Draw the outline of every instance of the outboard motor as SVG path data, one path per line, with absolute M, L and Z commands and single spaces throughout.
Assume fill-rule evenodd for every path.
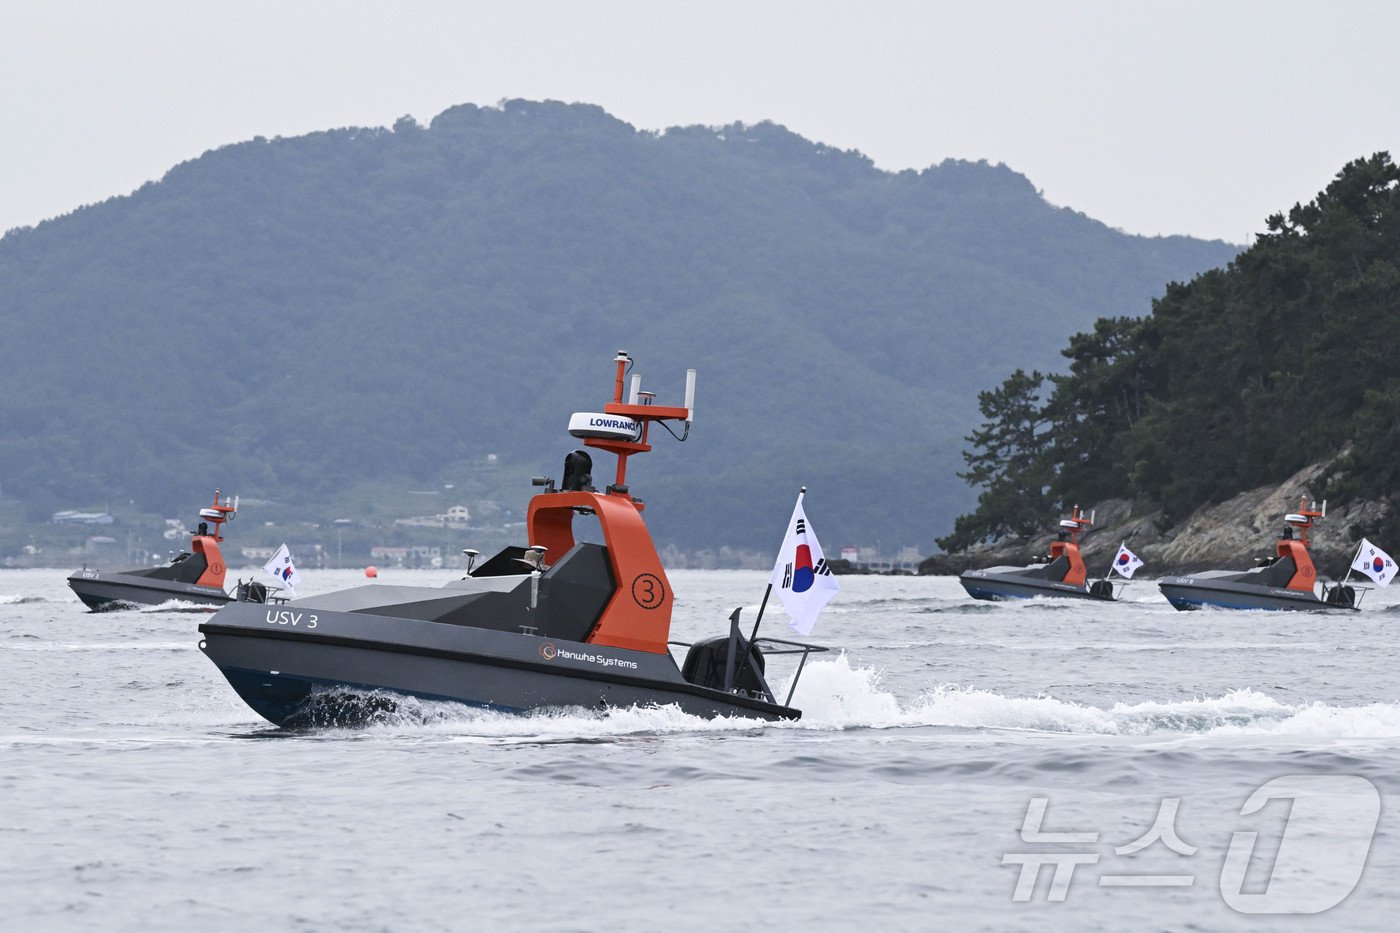
M 580 448 L 565 456 L 563 476 L 561 486 L 561 491 L 594 491 L 591 474 L 592 462 L 591 456 L 585 451 Z
M 718 690 L 724 689 L 729 650 L 730 636 L 724 635 L 697 641 L 690 647 L 682 667 L 682 675 L 686 681 L 696 685 Z M 733 669 L 736 679 L 733 687 L 745 696 L 768 699 L 769 695 L 763 679 L 764 663 L 762 652 L 741 636 L 737 638 Z M 740 665 L 746 651 L 750 653 L 747 664 Z
M 1325 601 L 1329 604 L 1354 608 L 1356 604 L 1356 589 L 1350 586 L 1338 585 L 1327 590 Z
M 1091 583 L 1089 587 L 1090 594 L 1099 598 L 1111 599 L 1113 596 L 1113 588 L 1111 582 L 1107 580 L 1096 580 Z
M 266 585 L 255 580 L 251 580 L 246 583 L 240 580 L 236 590 L 236 600 L 241 602 L 266 603 L 268 599 L 269 589 Z

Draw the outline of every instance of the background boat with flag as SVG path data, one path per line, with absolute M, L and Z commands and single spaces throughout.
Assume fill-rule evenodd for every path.
M 1060 520 L 1057 540 L 1051 542 L 1048 555 L 1040 562 L 1024 568 L 1000 567 L 966 571 L 960 575 L 959 581 L 968 594 L 976 599 L 991 600 L 1018 599 L 1045 597 L 1111 600 L 1116 598 L 1114 583 L 1106 577 L 1090 581 L 1079 547 L 1079 538 L 1094 521 L 1094 514 L 1084 514 L 1076 504 L 1070 517 Z M 1135 564 L 1124 576 L 1130 576 Z
M 1326 500 L 1319 506 L 1303 497 L 1300 501 L 1298 511 L 1284 516 L 1285 526 L 1275 548 L 1275 554 L 1260 560 L 1257 566 L 1247 571 L 1210 570 L 1163 578 L 1159 584 L 1161 592 L 1176 609 L 1185 611 L 1208 607 L 1240 609 L 1335 611 L 1353 611 L 1358 610 L 1362 593 L 1346 580 L 1339 582 L 1321 580 L 1309 553 L 1308 530 L 1326 516 Z
M 103 611 L 135 605 L 158 605 L 175 601 L 220 607 L 238 598 L 225 591 L 226 564 L 219 547 L 222 525 L 237 514 L 237 498 L 221 499 L 221 492 L 216 488 L 212 505 L 199 511 L 200 522 L 192 533 L 190 547 L 163 566 L 134 568 L 112 571 L 83 568 L 68 576 L 68 584 L 85 605 L 94 611 Z

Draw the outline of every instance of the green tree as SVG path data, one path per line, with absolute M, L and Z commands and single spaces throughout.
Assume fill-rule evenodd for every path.
M 1354 440 L 1327 480 L 1324 494 L 1343 503 L 1352 499 L 1384 500 L 1390 507 L 1387 514 L 1365 533 L 1393 547 L 1400 538 L 1400 446 L 1400 379 L 1392 379 L 1385 386 L 1365 392 L 1363 405 L 1355 415 L 1353 431 Z
M 1155 385 L 1151 354 L 1147 350 L 1152 336 L 1150 320 L 1122 317 L 1098 319 L 1092 332 L 1073 335 L 1063 354 L 1071 361 L 1068 374 L 1049 377 L 1055 387 L 1045 410 L 1052 424 L 1050 437 L 1056 469 L 1051 488 L 1058 503 L 1087 502 L 1107 497 L 1132 495 L 1132 474 L 1123 468 L 1123 439 L 1146 414 Z
M 982 541 L 998 539 L 1010 533 L 1025 538 L 1040 528 L 1053 510 L 1048 490 L 1054 473 L 1047 456 L 1050 445 L 1049 419 L 1040 398 L 1046 377 L 1037 370 L 1029 374 L 1017 369 L 999 388 L 979 393 L 979 409 L 986 421 L 965 439 L 972 447 L 962 455 L 969 468 L 957 474 L 971 485 L 982 487 L 976 511 L 957 520 L 952 534 L 936 542 L 946 550 L 958 550 Z
M 1267 218 L 1267 230 L 1228 266 L 1167 287 L 1147 318 L 1099 319 L 1092 332 L 1073 335 L 1064 354 L 1070 361 L 1068 373 L 1049 377 L 1054 388 L 1038 413 L 1051 427 L 1026 445 L 1034 454 L 1022 455 L 1007 428 L 1021 413 L 1013 404 L 1031 380 L 1018 370 L 997 395 L 983 394 L 983 413 L 998 416 L 970 439 L 979 447 L 964 478 L 985 487 L 976 511 L 960 519 L 944 547 L 962 547 L 1026 524 L 1034 504 L 1057 505 L 1122 495 L 1160 506 L 1169 525 L 1201 506 L 1274 481 L 1349 449 L 1330 482 L 1337 495 L 1390 501 L 1394 537 L 1400 537 L 1400 442 L 1395 425 L 1400 422 L 1400 170 L 1385 152 L 1349 162 L 1313 201 Z M 1034 499 L 1023 492 L 1047 484 Z

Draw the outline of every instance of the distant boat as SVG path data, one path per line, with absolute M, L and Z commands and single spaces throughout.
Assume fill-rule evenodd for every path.
M 137 605 L 159 605 L 173 601 L 220 606 L 240 598 L 262 601 L 267 599 L 267 587 L 257 583 L 245 584 L 232 595 L 225 591 L 226 565 L 218 545 L 221 540 L 221 525 L 236 516 L 237 498 L 221 501 L 221 493 L 216 489 L 212 506 L 199 511 L 201 520 L 192 535 L 190 549 L 179 554 L 168 565 L 111 571 L 83 568 L 69 576 L 68 583 L 84 604 L 94 611 L 105 611 Z
M 1115 599 L 1114 584 L 1106 578 L 1089 581 L 1078 543 L 1079 536 L 1093 523 L 1093 515 L 1085 515 L 1076 505 L 1070 517 L 1060 520 L 1057 539 L 1051 543 L 1049 553 L 1044 560 L 1025 568 L 998 567 L 966 571 L 958 577 L 961 584 L 974 599 L 997 600 L 1054 597 L 1077 598 L 1110 601 Z
M 1319 579 L 1308 550 L 1308 530 L 1326 514 L 1326 501 L 1319 510 L 1315 500 L 1309 508 L 1304 496 L 1297 512 L 1286 514 L 1283 533 L 1276 545 L 1276 555 L 1261 561 L 1259 566 L 1247 571 L 1210 570 L 1162 579 L 1159 584 L 1161 591 L 1176 609 L 1186 611 L 1208 606 L 1236 609 L 1296 610 L 1332 610 L 1353 611 L 1359 608 L 1358 589 L 1343 583 L 1323 583 L 1318 593 Z

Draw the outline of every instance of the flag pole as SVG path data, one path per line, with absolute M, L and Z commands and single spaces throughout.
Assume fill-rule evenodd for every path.
M 763 599 L 749 639 L 751 644 L 755 638 L 765 610 L 767 602 L 771 593 L 772 585 L 771 580 L 767 585 Z
M 1342 583 L 1343 587 L 1346 585 L 1354 568 L 1356 561 L 1360 554 L 1363 545 L 1359 543 L 1353 556 L 1353 560 L 1349 564 L 1347 572 Z
M 1120 549 L 1110 560 L 1110 566 L 1103 576 L 1104 581 L 1111 581 L 1112 577 L 1112 573 L 1116 565 L 1117 555 L 1121 553 L 1126 542 L 1120 542 Z
M 772 589 L 771 577 L 763 597 L 750 637 L 746 651 L 735 674 L 733 683 L 737 683 L 745 668 L 753 649 L 753 643 L 762 620 Z M 799 493 L 799 501 L 805 496 L 806 486 L 801 486 Z
M 760 609 L 747 644 L 747 649 L 728 685 L 731 690 L 738 681 L 746 667 L 749 658 L 753 650 L 753 643 L 760 624 L 773 586 L 770 581 L 765 592 Z M 737 620 L 738 610 L 736 610 L 733 628 L 737 629 Z

